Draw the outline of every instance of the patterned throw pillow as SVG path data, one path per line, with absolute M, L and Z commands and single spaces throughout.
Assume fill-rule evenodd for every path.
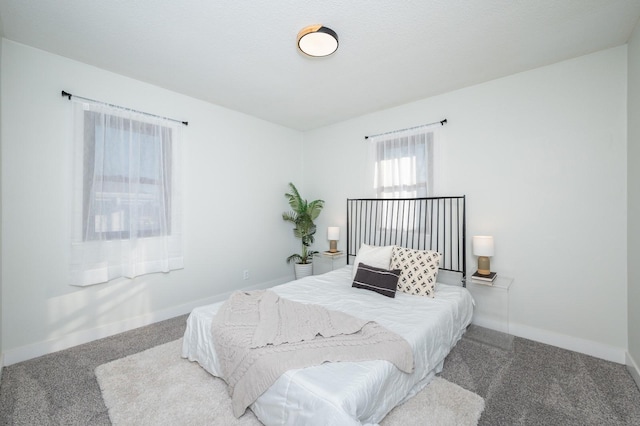
M 432 251 L 424 251 L 398 247 L 393 248 L 390 269 L 400 269 L 401 273 L 396 290 L 410 294 L 431 297 L 435 297 L 435 287 L 441 255 L 440 253 Z
M 394 270 L 390 270 L 374 267 L 363 263 L 359 263 L 356 275 L 353 282 L 352 287 L 364 289 L 373 291 L 388 297 L 395 298 L 397 284 L 401 271 L 398 269 Z

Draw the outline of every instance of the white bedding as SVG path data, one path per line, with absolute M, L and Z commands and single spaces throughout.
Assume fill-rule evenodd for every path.
M 473 302 L 470 294 L 465 288 L 438 283 L 435 298 L 430 298 L 397 293 L 395 300 L 370 291 L 352 288 L 351 265 L 322 275 L 309 277 L 271 288 L 282 297 L 299 302 L 313 303 L 369 320 L 374 320 L 405 338 L 414 351 L 415 371 L 411 374 L 404 373 L 387 361 L 328 363 L 319 366 L 287 371 L 250 408 L 265 425 L 343 425 L 376 424 L 394 407 L 417 393 L 442 369 L 444 358 L 461 337 L 472 318 Z M 211 338 L 211 322 L 222 302 L 194 309 L 188 319 L 183 344 L 182 356 L 192 361 L 196 361 L 211 374 L 220 377 L 220 370 Z

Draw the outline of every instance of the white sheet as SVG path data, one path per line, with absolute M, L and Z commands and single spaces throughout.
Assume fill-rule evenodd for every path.
M 330 309 L 339 310 L 364 319 L 372 319 L 404 337 L 414 350 L 415 370 L 413 374 L 405 374 L 387 361 L 372 361 L 356 363 L 326 363 L 320 366 L 291 370 L 279 378 L 250 408 L 265 425 L 343 425 L 376 424 L 394 407 L 417 393 L 442 369 L 444 358 L 461 337 L 472 318 L 473 302 L 470 294 L 465 288 L 443 284 L 437 285 L 435 299 L 398 293 L 394 300 L 370 291 L 352 288 L 351 265 L 322 275 L 309 277 L 271 288 L 280 296 L 296 301 L 321 305 Z M 218 376 L 220 370 L 211 338 L 211 321 L 222 302 L 194 309 L 188 319 L 183 344 L 183 357 L 196 361 L 211 374 Z

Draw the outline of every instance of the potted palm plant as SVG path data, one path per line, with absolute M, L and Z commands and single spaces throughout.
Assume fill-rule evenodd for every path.
M 289 183 L 290 188 L 290 192 L 285 194 L 291 208 L 291 211 L 283 213 L 282 217 L 285 221 L 293 223 L 294 227 L 293 231 L 296 238 L 301 238 L 301 252 L 293 254 L 286 259 L 288 263 L 295 262 L 294 267 L 296 279 L 298 279 L 312 274 L 312 256 L 317 252 L 310 249 L 311 244 L 314 242 L 314 235 L 316 231 L 316 227 L 314 221 L 319 215 L 324 205 L 324 200 L 316 200 L 309 202 L 301 197 L 297 189 L 293 183 Z

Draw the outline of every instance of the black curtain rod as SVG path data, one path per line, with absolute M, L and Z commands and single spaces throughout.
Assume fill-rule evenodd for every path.
M 68 97 L 69 101 L 73 95 L 77 98 L 92 102 L 101 104 L 130 111 L 150 116 L 180 123 L 188 127 L 188 122 L 157 115 L 136 110 L 116 105 L 83 97 L 71 94 L 63 90 L 60 94 L 64 97 Z
M 425 127 L 437 124 L 443 125 L 447 123 L 447 118 L 443 119 L 443 120 L 431 123 L 421 125 L 403 129 L 391 131 L 373 135 L 368 136 L 364 136 L 365 140 L 371 137 L 379 136 L 389 134 L 395 133 L 403 131 L 416 129 L 418 128 Z

